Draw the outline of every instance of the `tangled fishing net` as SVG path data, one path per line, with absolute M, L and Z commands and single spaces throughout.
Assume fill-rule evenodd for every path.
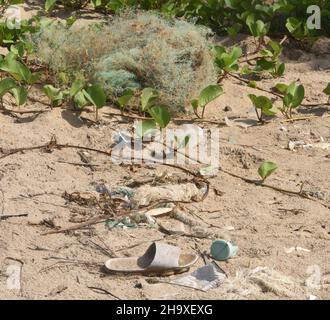
M 190 100 L 199 94 L 203 88 L 216 81 L 216 72 L 208 43 L 209 30 L 192 24 L 182 20 L 167 20 L 154 13 L 146 12 L 135 12 L 129 11 L 116 16 L 109 23 L 82 25 L 76 22 L 70 28 L 60 21 L 49 23 L 44 23 L 39 33 L 35 36 L 36 56 L 49 65 L 50 69 L 57 80 L 67 79 L 71 82 L 78 77 L 83 77 L 86 81 L 101 84 L 107 92 L 111 99 L 121 95 L 125 89 L 141 89 L 145 87 L 152 87 L 160 92 L 161 103 L 167 104 L 174 111 L 178 111 L 187 106 Z
M 244 299 L 256 297 L 261 293 L 270 294 L 278 298 L 297 299 L 306 299 L 308 290 L 302 281 L 283 274 L 273 268 L 263 267 L 258 267 L 252 270 L 248 269 L 244 269 L 237 272 L 235 277 L 230 278 L 219 288 L 219 292 L 229 299 Z

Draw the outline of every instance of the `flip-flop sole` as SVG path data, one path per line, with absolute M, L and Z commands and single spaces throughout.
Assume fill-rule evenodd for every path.
M 137 258 L 119 258 L 109 259 L 105 264 L 105 269 L 107 273 L 118 274 L 132 274 L 157 275 L 161 275 L 176 274 L 185 272 L 200 258 L 196 255 L 188 254 L 183 254 L 180 258 L 181 266 L 173 268 L 165 268 L 165 266 L 163 270 L 154 270 L 146 268 L 142 269 L 137 268 Z
M 146 276 L 151 277 L 169 276 L 179 274 L 186 272 L 191 268 L 189 267 L 184 268 L 175 270 L 169 270 L 156 272 L 154 271 L 115 271 L 104 268 L 107 274 L 122 275 L 142 275 Z

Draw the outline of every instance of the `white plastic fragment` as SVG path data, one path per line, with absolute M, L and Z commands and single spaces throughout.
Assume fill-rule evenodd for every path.
M 156 217 L 164 215 L 173 211 L 173 208 L 167 208 L 163 207 L 165 208 L 156 208 L 149 210 L 144 214 L 147 215 L 148 215 L 152 217 Z
M 310 250 L 302 247 L 297 246 L 295 247 L 287 248 L 286 247 L 285 252 L 289 254 L 295 251 L 311 252 Z

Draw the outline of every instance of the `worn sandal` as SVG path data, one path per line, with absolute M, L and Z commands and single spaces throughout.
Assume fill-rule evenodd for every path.
M 181 249 L 175 246 L 162 243 L 155 242 L 150 245 L 145 254 L 140 257 L 116 258 L 109 259 L 105 264 L 106 269 L 111 272 L 130 273 L 138 273 L 165 274 L 169 272 L 179 273 L 187 270 L 198 260 L 199 256 L 195 254 L 181 254 Z

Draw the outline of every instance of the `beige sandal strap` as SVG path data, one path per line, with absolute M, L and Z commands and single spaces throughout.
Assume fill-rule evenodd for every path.
M 163 270 L 180 267 L 179 265 L 179 261 L 181 253 L 181 249 L 179 247 L 173 246 L 167 244 L 154 242 L 156 243 L 152 243 L 143 256 L 139 257 L 137 261 L 138 266 L 143 269 L 154 270 Z

